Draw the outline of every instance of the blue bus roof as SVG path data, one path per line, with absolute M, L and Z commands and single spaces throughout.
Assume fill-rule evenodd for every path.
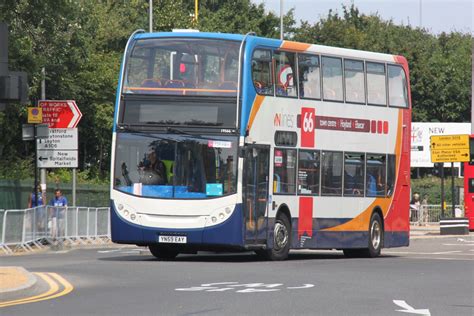
M 229 40 L 242 41 L 245 36 L 240 34 L 222 33 L 200 32 L 183 32 L 167 32 L 145 33 L 139 33 L 135 35 L 134 39 L 148 39 L 152 38 L 177 37 L 186 37 L 214 39 L 220 39 Z M 271 39 L 263 37 L 254 36 L 252 37 L 261 40 L 270 41 L 274 41 L 274 45 L 278 45 L 282 42 L 277 39 Z

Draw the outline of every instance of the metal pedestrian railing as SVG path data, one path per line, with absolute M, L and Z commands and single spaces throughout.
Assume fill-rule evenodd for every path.
M 421 205 L 412 204 L 410 207 L 410 223 L 413 225 L 420 225 L 439 224 L 439 220 L 443 218 L 443 213 L 440 205 L 421 204 Z M 463 205 L 455 205 L 455 211 L 454 213 L 455 217 L 464 217 L 464 209 Z M 444 211 L 444 218 L 449 218 L 453 217 L 452 207 L 451 205 L 446 207 Z
M 103 244 L 110 241 L 110 228 L 109 207 L 103 207 L 98 208 L 88 207 L 67 207 L 42 206 L 34 208 L 11 210 L 0 210 L 0 249 L 6 254 L 11 254 L 18 250 L 29 251 L 51 245 L 80 244 Z

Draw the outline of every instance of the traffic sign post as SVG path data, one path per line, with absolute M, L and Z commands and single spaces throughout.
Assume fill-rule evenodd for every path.
M 458 219 L 455 218 L 455 199 L 454 176 L 454 162 L 466 162 L 470 161 L 470 137 L 467 133 L 460 135 L 453 135 L 431 136 L 430 140 L 431 160 L 434 163 L 440 163 L 451 162 L 451 175 L 452 179 L 451 183 L 452 195 L 452 219 L 444 219 L 444 171 L 443 173 L 444 164 L 441 168 L 441 186 L 442 190 L 441 197 L 442 203 L 441 201 L 442 215 L 443 219 L 440 223 L 440 234 L 459 234 L 457 226 Z
M 36 163 L 42 168 L 72 168 L 73 174 L 72 204 L 75 206 L 76 185 L 76 174 L 75 170 L 78 166 L 78 132 L 76 127 L 82 116 L 82 114 L 74 100 L 40 100 L 37 105 L 42 109 L 43 123 L 48 124 L 51 130 L 50 137 L 46 140 L 37 142 L 38 146 Z

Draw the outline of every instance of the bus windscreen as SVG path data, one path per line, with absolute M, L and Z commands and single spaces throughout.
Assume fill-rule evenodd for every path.
M 239 43 L 235 41 L 193 38 L 163 38 L 159 39 L 144 39 L 136 41 L 127 59 L 123 92 L 125 94 L 178 95 L 219 96 L 235 97 L 237 93 L 238 61 Z

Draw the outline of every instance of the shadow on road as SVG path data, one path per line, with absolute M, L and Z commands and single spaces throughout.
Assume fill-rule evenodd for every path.
M 252 252 L 234 253 L 214 253 L 204 252 L 206 253 L 192 254 L 180 254 L 177 258 L 170 260 L 159 260 L 148 254 L 138 255 L 132 255 L 110 256 L 98 259 L 104 261 L 131 262 L 129 261 L 144 262 L 156 261 L 171 262 L 229 262 L 234 263 L 263 262 L 271 262 L 262 259 Z M 395 258 L 399 256 L 391 255 L 383 255 L 377 259 L 357 258 L 346 258 L 341 251 L 335 251 L 330 253 L 328 252 L 321 253 L 313 252 L 301 252 L 291 253 L 286 261 L 318 260 L 338 260 L 342 259 L 351 260 L 381 260 L 385 258 Z

